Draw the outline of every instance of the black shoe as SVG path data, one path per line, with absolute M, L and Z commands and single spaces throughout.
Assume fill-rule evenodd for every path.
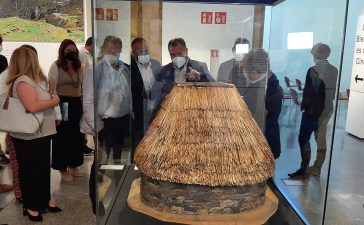
M 94 150 L 91 148 L 90 148 L 86 145 L 83 146 L 83 151 L 84 155 L 91 155 L 92 154 Z
M 53 213 L 57 213 L 62 211 L 62 209 L 60 209 L 60 208 L 56 206 L 54 207 L 48 206 L 47 210 L 48 208 L 48 212 Z
M 304 177 L 305 175 L 305 170 L 301 168 L 296 171 L 296 172 L 288 174 L 288 176 L 292 178 L 301 176 Z
M 39 212 L 37 216 L 35 216 L 31 215 L 27 210 L 28 209 L 23 208 L 23 216 L 28 216 L 29 220 L 34 221 L 39 221 L 37 222 L 43 221 L 43 219 L 40 213 Z

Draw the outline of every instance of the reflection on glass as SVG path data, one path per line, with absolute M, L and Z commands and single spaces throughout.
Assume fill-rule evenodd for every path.
M 151 121 L 151 117 L 155 106 L 152 97 L 152 89 L 156 79 L 156 77 L 159 73 L 161 68 L 160 62 L 155 59 L 151 58 L 150 54 L 147 40 L 140 37 L 136 37 L 131 43 L 131 87 L 132 97 L 133 113 L 134 117 L 132 121 L 132 149 L 133 153 L 139 143 L 143 137 L 147 130 Z
M 301 163 L 300 167 L 296 172 L 288 174 L 290 177 L 305 176 L 306 172 L 314 175 L 319 176 L 321 172 L 321 168 L 326 155 L 326 136 L 327 124 L 333 112 L 333 101 L 335 97 L 336 83 L 338 74 L 338 70 L 327 61 L 330 54 L 330 48 L 327 44 L 319 43 L 314 45 L 311 51 L 315 64 L 314 66 L 309 68 L 307 72 L 305 84 L 303 91 L 303 95 L 301 104 L 302 116 L 298 139 L 301 153 Z M 311 153 L 310 138 L 313 132 L 317 143 L 317 156 L 314 165 L 308 168 L 311 157 Z
M 98 81 L 95 86 L 95 93 L 97 93 L 97 115 L 103 122 L 103 128 L 99 131 L 98 138 L 99 143 L 104 149 L 106 153 L 105 163 L 109 162 L 111 152 L 114 163 L 121 163 L 122 151 L 125 143 L 124 141 L 129 135 L 130 124 L 131 104 L 130 77 L 130 67 L 120 60 L 120 53 L 122 49 L 122 42 L 120 38 L 113 36 L 107 36 L 101 48 L 101 53 L 95 67 L 95 79 Z

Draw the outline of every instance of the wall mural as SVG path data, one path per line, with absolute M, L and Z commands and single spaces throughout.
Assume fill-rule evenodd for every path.
M 59 42 L 66 38 L 71 39 L 76 42 L 83 42 L 84 38 L 84 25 L 83 0 L 0 0 L 0 34 L 5 41 L 17 41 L 52 42 Z

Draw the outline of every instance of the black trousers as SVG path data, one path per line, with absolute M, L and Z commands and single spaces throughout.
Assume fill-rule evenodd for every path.
M 83 150 L 85 135 L 80 132 L 80 121 L 82 114 L 82 97 L 70 97 L 60 96 L 61 102 L 61 106 L 64 101 L 68 103 L 67 117 L 68 117 L 67 121 L 62 120 L 61 124 L 57 128 L 57 133 L 54 137 L 52 143 L 52 169 L 59 170 L 63 171 L 67 170 L 67 167 L 76 167 L 81 166 L 84 162 Z
M 27 140 L 12 138 L 14 145 L 19 168 L 19 181 L 22 194 L 23 204 L 24 208 L 31 210 L 38 211 L 46 209 L 48 205 L 48 201 L 51 199 L 50 194 L 50 143 L 51 137 L 49 136 L 31 140 Z
M 109 118 L 103 119 L 104 125 L 103 129 L 99 132 L 98 137 L 99 140 L 102 146 L 105 146 L 105 149 L 107 154 L 107 158 L 108 158 L 112 150 L 113 152 L 113 158 L 115 159 L 119 159 L 121 158 L 123 143 L 124 145 L 124 138 L 128 136 L 130 136 L 130 115 L 128 114 L 124 116 L 119 118 Z

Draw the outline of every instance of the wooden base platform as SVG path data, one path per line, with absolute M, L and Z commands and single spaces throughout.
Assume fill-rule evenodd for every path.
M 213 215 L 190 215 L 166 213 L 161 212 L 147 206 L 141 201 L 140 194 L 140 177 L 139 179 L 134 180 L 131 187 L 127 201 L 128 207 L 133 210 L 147 215 L 155 218 L 162 221 L 169 222 L 186 224 L 197 225 L 262 225 L 277 211 L 278 207 L 278 200 L 271 190 L 267 186 L 266 194 L 266 198 L 264 204 L 256 210 L 237 214 Z

